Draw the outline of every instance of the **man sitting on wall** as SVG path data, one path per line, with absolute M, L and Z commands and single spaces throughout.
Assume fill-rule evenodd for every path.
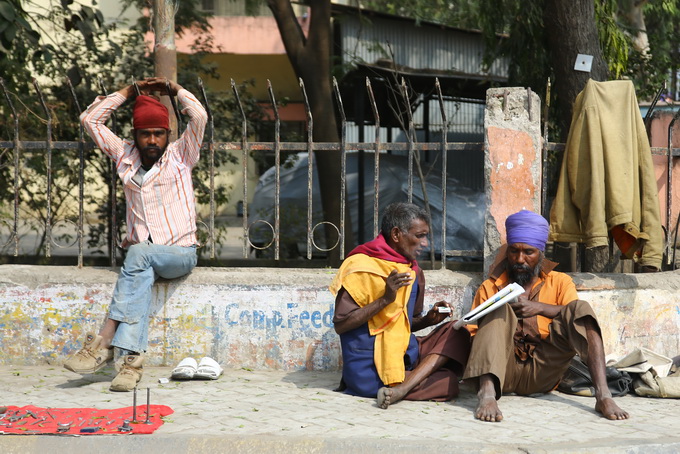
M 473 336 L 472 347 L 464 378 L 479 380 L 478 403 L 474 416 L 483 421 L 499 422 L 504 418 L 497 403 L 502 393 L 515 393 L 521 395 L 549 392 L 555 388 L 569 365 L 571 358 L 577 354 L 586 362 L 593 380 L 596 402 L 594 409 L 610 420 L 623 420 L 630 416 L 614 402 L 606 381 L 603 342 L 600 328 L 592 308 L 588 303 L 579 299 L 572 279 L 568 275 L 552 270 L 557 264 L 544 258 L 544 251 L 548 236 L 548 223 L 541 215 L 524 210 L 508 217 L 506 221 L 507 247 L 504 260 L 492 268 L 489 279 L 483 282 L 474 299 L 473 309 L 513 281 L 519 284 L 527 290 L 513 302 L 502 306 L 482 318 L 479 327 L 467 325 Z
M 136 96 L 133 112 L 133 140 L 125 140 L 115 135 L 104 123 L 127 99 L 135 95 L 134 86 L 128 86 L 106 97 L 98 97 L 81 116 L 81 122 L 99 149 L 115 161 L 117 172 L 123 183 L 126 200 L 127 236 L 122 245 L 128 250 L 113 293 L 112 301 L 99 334 L 88 333 L 81 350 L 65 362 L 64 367 L 76 373 L 87 374 L 96 372 L 113 358 L 113 345 L 121 350 L 121 359 L 116 365 L 118 373 L 111 383 L 111 391 L 131 391 L 142 377 L 143 355 L 148 343 L 148 326 L 151 315 L 152 289 L 156 277 L 177 278 L 190 272 L 196 266 L 196 214 L 191 171 L 198 161 L 207 117 L 206 111 L 194 95 L 174 82 L 161 78 L 149 78 L 136 83 L 142 95 Z M 169 117 L 167 108 L 154 97 L 145 95 L 151 92 L 158 92 L 177 97 L 190 119 L 184 132 L 177 141 L 169 142 Z
M 469 351 L 469 335 L 466 330 L 454 330 L 452 322 L 443 324 L 424 337 L 416 337 L 412 332 L 438 324 L 450 315 L 446 312 L 439 312 L 440 308 L 451 311 L 451 305 L 443 301 L 438 302 L 426 314 L 422 315 L 425 285 L 424 275 L 416 261 L 418 254 L 428 245 L 429 219 L 425 210 L 412 204 L 396 203 L 387 207 L 383 215 L 380 233 L 376 239 L 355 248 L 344 261 L 330 287 L 336 298 L 334 322 L 336 332 L 340 335 L 343 359 L 343 371 L 341 389 L 350 394 L 366 397 L 377 397 L 378 405 L 384 409 L 403 399 L 447 401 L 458 395 L 458 378 L 463 370 Z

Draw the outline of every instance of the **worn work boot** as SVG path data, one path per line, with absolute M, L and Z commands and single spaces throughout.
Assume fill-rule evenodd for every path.
M 115 365 L 118 373 L 111 383 L 110 390 L 112 391 L 127 392 L 133 390 L 141 379 L 143 372 L 143 361 L 144 359 L 142 355 L 126 355 L 121 357 L 117 360 Z
M 73 372 L 81 374 L 93 374 L 104 366 L 113 359 L 114 352 L 112 348 L 106 348 L 100 347 L 102 341 L 102 337 L 91 333 L 87 333 L 84 345 L 80 350 L 64 362 L 65 368 Z

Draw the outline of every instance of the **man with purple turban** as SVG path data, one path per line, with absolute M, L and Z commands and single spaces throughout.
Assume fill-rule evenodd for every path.
M 506 221 L 507 248 L 502 259 L 492 266 L 489 278 L 483 282 L 477 292 L 472 307 L 476 307 L 513 281 L 524 287 L 525 292 L 513 302 L 504 305 L 483 317 L 478 326 L 467 325 L 473 336 L 472 348 L 463 379 L 478 379 L 478 404 L 474 417 L 483 421 L 499 422 L 504 418 L 496 402 L 503 393 L 514 393 L 521 395 L 549 392 L 556 388 L 574 355 L 578 354 L 588 366 L 594 385 L 596 402 L 595 409 L 605 417 L 612 420 L 626 419 L 630 416 L 615 403 L 606 381 L 604 352 L 601 331 L 594 312 L 588 303 L 579 299 L 572 279 L 567 275 L 553 270 L 557 264 L 544 258 L 544 253 L 549 227 L 547 222 L 541 215 L 523 210 L 508 217 Z

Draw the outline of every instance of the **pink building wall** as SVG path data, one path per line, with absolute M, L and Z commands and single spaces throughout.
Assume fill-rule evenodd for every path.
M 212 27 L 211 32 L 214 38 L 213 52 L 254 55 L 267 54 L 286 54 L 285 49 L 274 18 L 265 16 L 218 16 L 208 19 Z M 191 45 L 198 35 L 188 30 L 183 36 L 176 38 L 176 48 L 179 53 L 191 53 Z M 307 34 L 309 21 L 302 16 L 299 21 L 304 33 Z

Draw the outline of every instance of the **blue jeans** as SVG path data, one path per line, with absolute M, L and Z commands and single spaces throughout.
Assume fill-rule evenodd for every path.
M 169 279 L 177 278 L 187 274 L 194 268 L 197 262 L 196 246 L 187 247 L 156 245 L 148 241 L 130 246 L 116 284 L 108 314 L 108 318 L 120 322 L 112 341 L 113 346 L 134 352 L 142 352 L 146 350 L 148 343 L 148 327 L 151 314 L 152 292 L 153 284 L 158 277 Z

